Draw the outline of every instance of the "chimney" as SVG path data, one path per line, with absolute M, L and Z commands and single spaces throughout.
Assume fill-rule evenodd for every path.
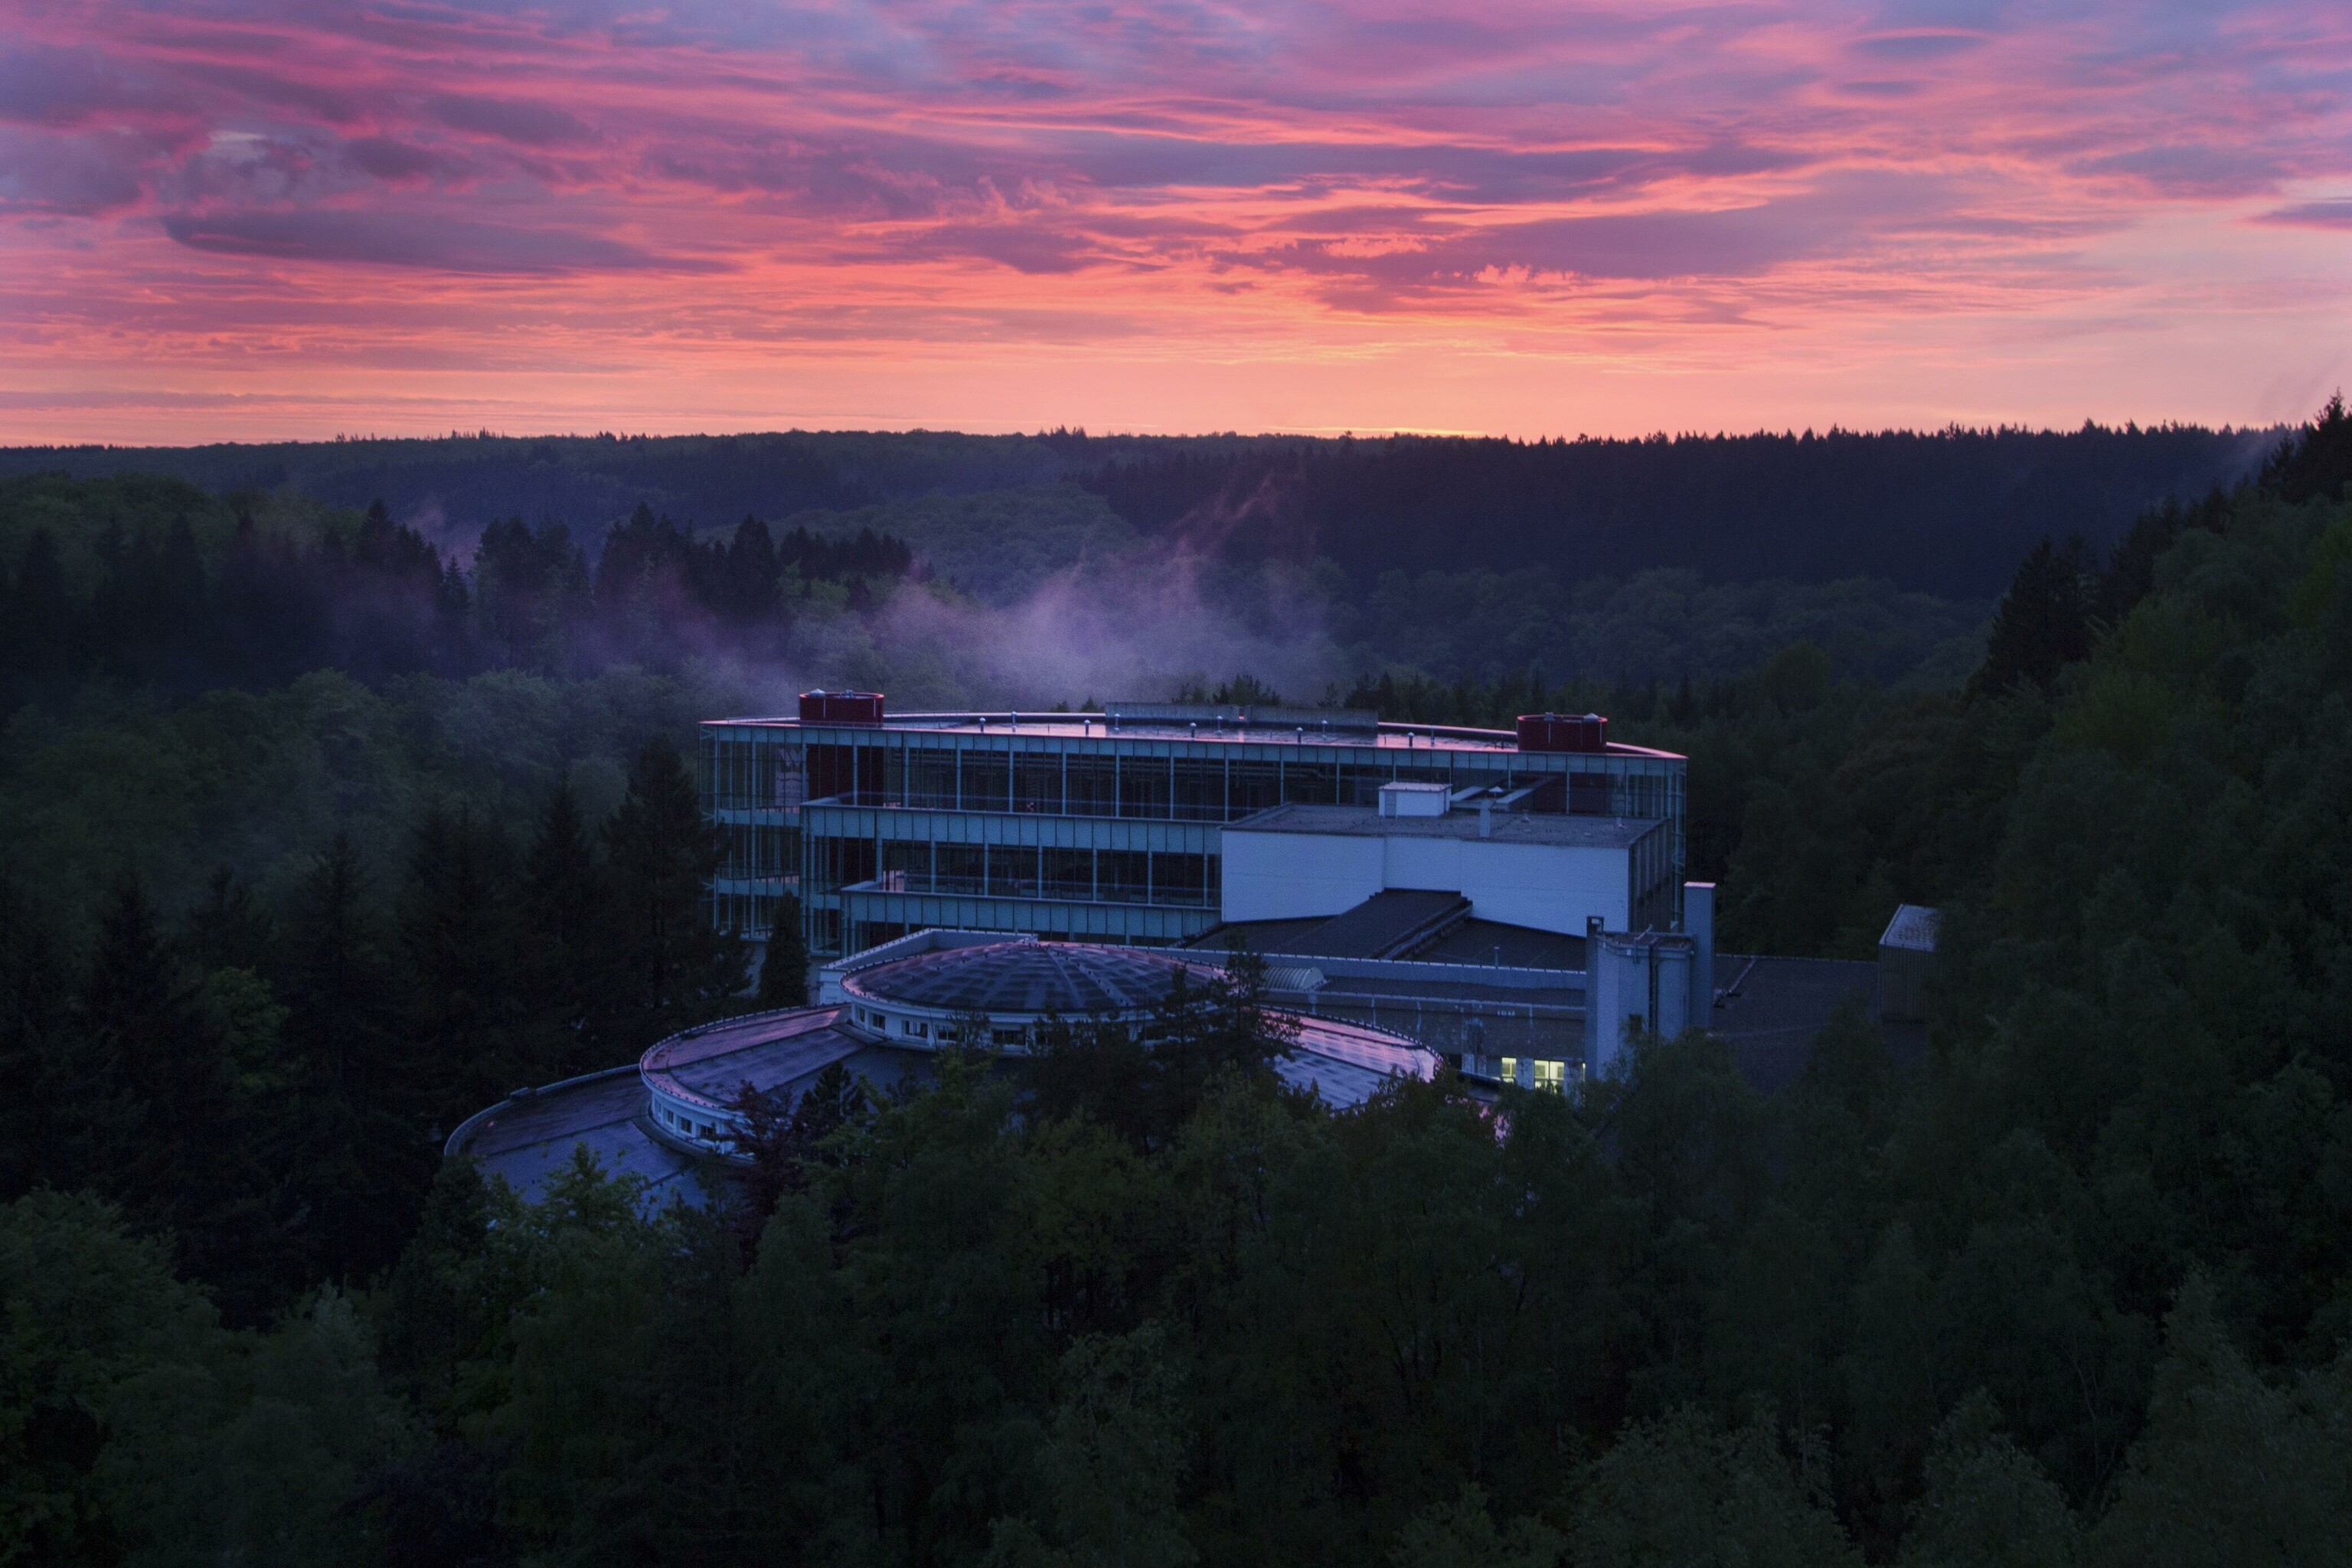
M 1691 1026 L 1706 1028 L 1714 1003 L 1714 958 L 1716 884 L 1709 882 L 1686 882 L 1684 886 L 1685 912 L 1684 930 L 1694 941 L 1690 1008 Z

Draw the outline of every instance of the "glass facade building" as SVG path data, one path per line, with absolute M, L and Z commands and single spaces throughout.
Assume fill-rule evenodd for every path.
M 1483 797 L 1496 811 L 1584 813 L 1669 821 L 1676 886 L 1683 863 L 1685 763 L 1680 755 L 1602 742 L 1584 751 L 1524 749 L 1512 732 L 1378 723 L 1360 713 L 1115 705 L 1105 714 L 966 712 L 883 716 L 880 699 L 810 696 L 799 718 L 717 720 L 702 724 L 700 769 L 705 811 L 725 837 L 728 855 L 710 892 L 711 917 L 723 928 L 764 940 L 782 894 L 798 894 L 810 952 L 835 957 L 929 926 L 1145 945 L 1181 942 L 1220 921 L 1222 826 L 1285 802 L 1375 805 L 1381 785 L 1400 781 L 1444 784 L 1462 803 Z

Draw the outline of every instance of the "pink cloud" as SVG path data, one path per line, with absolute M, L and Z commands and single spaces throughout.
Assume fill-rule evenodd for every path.
M 2285 303 L 2231 307 L 2244 355 L 2352 355 L 2305 315 L 2347 269 L 2342 191 L 2352 172 L 2352 15 L 2315 0 L 2242 6 L 2096 3 L 2053 13 L 1957 0 L 1886 4 L 1866 16 L 1780 0 L 1696 12 L 1505 0 L 1472 12 L 1386 0 L 1275 5 L 824 0 L 752 8 L 716 0 L 354 5 L 340 0 L 27 1 L 0 57 L 0 321 L 26 409 L 47 365 L 134 385 L 170 365 L 193 409 L 262 357 L 324 384 L 384 362 L 538 365 L 497 395 L 559 420 L 662 369 L 684 422 L 732 419 L 761 367 L 855 355 L 900 423 L 975 423 L 942 353 L 1050 353 L 1065 374 L 1087 353 L 1110 377 L 1141 340 L 1181 356 L 1171 386 L 1216 383 L 1206 363 L 1260 363 L 1265 384 L 1293 387 L 1301 427 L 1345 423 L 1362 402 L 1441 424 L 1441 393 L 1501 367 L 1531 386 L 1557 359 L 1670 391 L 1692 365 L 1782 422 L 1779 356 L 1802 340 L 1867 384 L 1882 365 L 2016 366 L 2020 415 L 2052 387 L 2146 387 L 2147 366 L 2116 367 L 2092 321 L 2153 340 L 2218 296 Z M 2208 369 L 2183 362 L 2181 396 L 2208 395 Z M 2045 374 L 2050 354 L 2074 356 L 2082 379 Z M 1999 324 L 1956 341 L 1946 321 Z

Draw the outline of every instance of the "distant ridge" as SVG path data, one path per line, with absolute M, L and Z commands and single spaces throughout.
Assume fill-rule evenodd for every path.
M 841 516 L 925 497 L 1087 490 L 1132 526 L 1240 563 L 1328 558 L 1364 585 L 1387 571 L 1549 568 L 1563 584 L 1665 566 L 1694 570 L 1713 580 L 1882 578 L 1905 588 L 1968 598 L 1998 594 L 2024 550 L 2044 535 L 2109 544 L 2147 507 L 2231 485 L 2255 470 L 2284 432 L 2174 426 L 2115 429 L 2087 424 L 2075 431 L 1978 430 L 1683 437 L 1528 443 L 1474 437 L 1118 437 L 800 432 L 653 437 L 466 436 L 170 447 L 0 447 L 0 478 L 59 468 L 80 477 L 148 471 L 184 479 L 215 492 L 290 489 L 336 506 L 383 500 L 396 517 L 436 511 L 467 534 L 496 518 L 561 519 L 589 542 L 641 503 L 701 530 L 730 527 L 741 517 Z

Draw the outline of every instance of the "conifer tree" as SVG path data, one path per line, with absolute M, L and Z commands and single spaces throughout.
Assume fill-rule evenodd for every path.
M 417 1074 L 428 1086 L 431 1127 L 444 1131 L 471 1110 L 517 1087 L 554 1077 L 551 1057 L 521 995 L 521 936 L 517 915 L 513 847 L 494 820 L 476 818 L 469 806 L 435 804 L 415 829 L 408 878 L 399 905 L 399 936 L 411 983 L 409 1037 L 416 1049 Z
M 13 602 L 5 626 L 0 626 L 0 637 L 8 638 L 5 649 L 16 668 L 37 679 L 63 675 L 75 661 L 69 600 L 53 532 L 47 527 L 36 527 L 29 535 L 17 567 Z
M 285 1033 L 298 1081 L 284 1160 L 299 1215 L 298 1237 L 318 1272 L 335 1279 L 363 1278 L 395 1257 L 436 1152 L 419 1115 L 417 1076 L 407 1069 L 398 1045 L 393 971 L 381 944 L 366 873 L 349 835 L 339 832 L 298 890 L 289 925 L 294 939 L 283 990 L 289 1013 Z
M 12 877 L 0 870 L 0 1081 L 10 1087 L 0 1098 L 0 1200 L 14 1199 L 37 1184 L 75 1185 L 85 1178 L 87 1150 L 78 1158 L 75 1150 L 79 1097 L 101 1087 L 91 1079 L 81 1035 L 69 1016 L 71 975 L 49 922 Z
M 2347 415 L 2342 393 L 2338 390 L 2323 407 L 2315 421 L 2288 437 L 2265 463 L 2260 482 L 2291 503 L 2316 499 L 2332 501 L 2343 496 L 2352 481 L 2352 415 Z
M 781 898 L 775 910 L 761 972 L 759 1000 L 762 1008 L 776 1009 L 803 1006 L 808 1003 L 807 976 L 809 955 L 802 928 L 802 909 L 798 896 L 787 893 Z
M 80 999 L 81 1022 L 91 1047 L 88 1067 L 101 1077 L 85 1093 L 94 1163 L 84 1178 L 123 1204 L 135 1224 L 175 1232 L 185 1265 L 223 1283 L 231 1213 L 246 1194 L 238 1178 L 246 1148 L 233 1063 L 218 1034 L 199 1008 L 142 880 L 127 875 L 115 885 L 100 914 L 99 939 Z
M 604 831 L 609 857 L 614 919 L 614 1027 L 639 1048 L 672 1030 L 718 1015 L 743 984 L 745 953 L 740 938 L 715 929 L 703 908 L 705 890 L 722 861 L 722 840 L 701 816 L 693 777 L 675 746 L 658 736 L 643 747 L 633 764 L 626 795 Z
M 266 911 L 256 902 L 250 886 L 237 878 L 231 867 L 215 868 L 204 896 L 187 914 L 185 943 L 189 960 L 205 972 L 230 967 L 261 972 L 273 944 L 274 930 Z
M 558 1037 L 558 1068 L 568 1073 L 601 1065 L 595 1030 L 604 1021 L 604 999 L 609 988 L 607 889 L 575 794 L 567 778 L 558 778 L 541 808 L 523 870 L 521 920 L 528 967 L 534 1000 Z
M 725 558 L 726 578 L 721 606 L 726 614 L 749 622 L 764 616 L 773 605 L 780 563 L 772 538 L 766 522 L 748 513 L 738 526 Z
M 2095 576 L 2087 547 L 2076 537 L 2060 548 L 2045 538 L 2025 557 L 1998 612 L 1988 642 L 1985 662 L 1972 679 L 1972 688 L 1980 692 L 2001 692 L 2024 683 L 2046 688 L 2064 665 L 2085 658 L 2091 648 L 2090 610 Z

